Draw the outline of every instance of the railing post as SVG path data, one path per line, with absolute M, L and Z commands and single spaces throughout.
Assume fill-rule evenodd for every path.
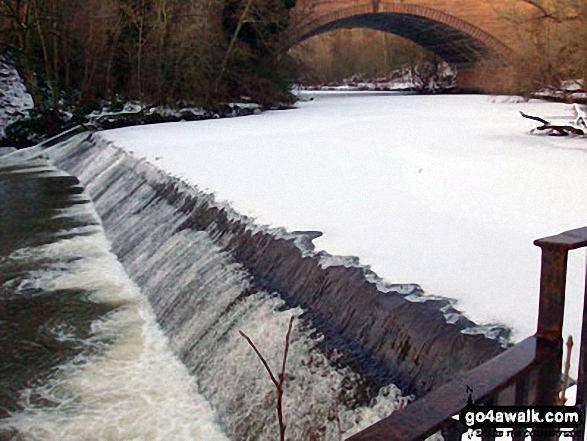
M 568 251 L 563 247 L 551 244 L 537 243 L 542 249 L 542 259 L 540 285 L 539 310 L 536 337 L 558 343 L 562 352 L 562 332 L 564 312 L 567 264 Z M 562 367 L 562 353 L 540 369 L 536 382 L 533 386 L 535 390 L 535 405 L 554 405 L 557 401 L 560 384 L 560 374 Z
M 564 311 L 566 280 L 568 251 L 559 247 L 540 245 L 542 249 L 542 260 L 540 284 L 539 309 L 537 330 L 536 336 L 552 341 L 557 341 L 562 338 L 562 331 Z
M 587 258 L 586 260 L 585 289 L 583 309 L 582 325 L 581 338 L 579 348 L 579 362 L 577 384 L 576 402 L 583 410 L 585 413 L 585 405 L 587 402 L 587 363 L 585 351 L 587 350 Z M 578 441 L 582 441 L 585 434 L 581 430 L 581 435 L 574 438 Z
M 537 394 L 534 405 L 549 405 L 556 404 L 560 387 L 560 375 L 562 368 L 562 328 L 563 324 L 568 251 L 587 246 L 587 226 L 574 230 L 567 231 L 558 235 L 537 240 L 533 243 L 542 249 L 542 262 L 540 286 L 540 300 L 538 322 L 536 337 L 558 343 L 560 350 L 560 356 L 541 369 L 535 386 Z M 587 304 L 584 304 L 581 343 L 580 350 L 579 383 L 577 389 L 577 401 L 583 407 L 586 397 L 585 389 L 586 373 L 584 346 L 587 342 Z M 587 281 L 585 296 L 587 300 Z

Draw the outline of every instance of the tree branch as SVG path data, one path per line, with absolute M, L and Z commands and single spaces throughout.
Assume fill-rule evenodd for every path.
M 283 380 L 285 375 L 286 365 L 289 348 L 290 337 L 294 318 L 294 316 L 293 315 L 290 319 L 287 333 L 286 335 L 284 352 L 282 368 L 280 375 L 280 383 L 283 383 Z
M 550 19 L 559 23 L 567 21 L 575 21 L 580 19 L 579 14 L 567 15 L 557 15 L 556 12 L 551 11 L 547 10 L 545 6 L 543 5 L 541 1 L 537 0 L 522 0 L 523 2 L 532 6 L 539 10 L 543 18 Z
M 214 93 L 217 94 L 219 86 L 222 79 L 226 70 L 227 65 L 233 50 L 235 46 L 242 27 L 247 17 L 250 8 L 254 0 L 248 0 L 246 5 L 240 17 L 228 47 L 225 53 L 220 70 L 215 82 L 214 87 Z
M 286 426 L 283 419 L 282 396 L 283 398 L 283 385 L 285 378 L 285 373 L 290 341 L 291 332 L 294 319 L 294 315 L 290 318 L 288 330 L 286 335 L 284 353 L 282 361 L 282 368 L 279 374 L 279 380 L 276 379 L 266 360 L 249 337 L 240 329 L 239 332 L 247 341 L 263 364 L 271 379 L 276 388 L 277 396 L 277 413 L 280 432 L 280 441 L 285 441 L 285 432 Z
M 539 117 L 529 115 L 524 113 L 525 112 L 520 111 L 520 114 L 525 118 L 535 120 L 544 124 L 545 125 L 549 125 L 551 124 L 547 121 Z
M 263 356 L 249 337 L 241 330 L 239 330 L 239 333 L 244 337 L 255 352 L 267 371 L 272 381 L 277 388 L 279 388 L 279 383 L 274 376 L 274 375 L 266 360 Z

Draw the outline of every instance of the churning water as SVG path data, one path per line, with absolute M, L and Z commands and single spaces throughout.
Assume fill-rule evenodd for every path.
M 121 187 L 100 201 L 122 209 L 109 216 L 112 236 L 126 246 L 127 264 L 137 280 L 142 280 L 152 303 L 131 280 L 109 246 L 100 219 L 78 180 L 40 159 L 6 165 L 0 169 L 0 284 L 0 339 L 2 347 L 0 438 L 44 440 L 157 440 L 274 439 L 278 430 L 275 415 L 275 389 L 259 360 L 238 331 L 246 331 L 276 371 L 281 365 L 285 334 L 291 315 L 299 317 L 304 311 L 298 307 L 289 307 L 277 294 L 253 288 L 250 276 L 202 231 L 176 228 L 187 216 L 173 217 L 174 208 L 162 205 L 153 210 L 149 225 L 141 225 L 136 216 L 144 204 L 156 205 L 148 186 L 134 186 L 130 175 Z M 338 354 L 332 350 L 328 359 L 317 347 L 324 338 L 305 320 L 298 318 L 294 323 L 288 360 L 284 404 L 288 438 L 296 440 L 339 439 L 385 416 L 408 400 L 391 384 L 367 395 L 360 374 L 342 365 L 335 367 Z M 136 196 L 126 210 L 120 202 L 130 190 Z M 156 322 L 151 303 L 171 340 L 171 345 Z
M 227 439 L 217 426 L 211 406 L 202 398 L 192 377 L 172 353 L 147 301 L 111 252 L 98 218 L 90 202 L 75 178 L 58 171 L 43 160 L 0 167 L 0 354 L 0 439 L 36 440 L 126 440 L 131 439 L 162 440 Z
M 259 288 L 245 267 L 236 261 L 222 244 L 230 235 L 213 226 L 209 228 L 190 227 L 191 218 L 211 200 L 197 192 L 204 199 L 185 211 L 159 195 L 158 191 L 169 192 L 175 180 L 165 176 L 160 183 L 147 182 L 134 172 L 135 167 L 111 149 L 88 152 L 85 145 L 73 144 L 72 149 L 64 148 L 55 154 L 74 155 L 62 163 L 79 173 L 86 183 L 105 224 L 115 252 L 131 276 L 139 285 L 152 306 L 158 321 L 170 339 L 172 348 L 197 382 L 201 392 L 216 410 L 220 426 L 230 438 L 237 440 L 273 440 L 279 432 L 275 415 L 275 390 L 262 365 L 238 331 L 243 330 L 252 338 L 275 371 L 281 366 L 285 335 L 290 317 L 296 315 L 287 364 L 287 378 L 285 383 L 284 410 L 289 438 L 295 440 L 339 439 L 342 434 L 349 435 L 387 415 L 407 400 L 393 384 L 368 385 L 358 372 L 336 362 L 338 355 L 333 350 L 328 358 L 318 348 L 325 338 L 308 321 L 299 317 L 305 312 L 302 308 L 289 305 L 277 293 Z
M 503 350 L 501 342 L 483 332 L 467 333 L 475 324 L 453 310 L 447 299 L 425 298 L 417 285 L 389 285 L 348 258 L 338 258 L 314 251 L 311 242 L 316 232 L 292 232 L 260 226 L 213 198 L 103 140 L 98 134 L 83 134 L 41 152 L 61 168 L 77 176 L 86 185 L 84 192 L 76 179 L 35 158 L 35 149 L 20 156 L 32 156 L 26 161 L 4 166 L 0 171 L 0 340 L 2 345 L 0 437 L 18 439 L 182 440 L 273 440 L 277 438 L 276 393 L 263 365 L 238 331 L 247 332 L 275 372 L 280 370 L 289 319 L 295 317 L 287 362 L 283 404 L 288 440 L 339 440 L 379 420 L 407 402 L 413 393 L 422 395 L 460 371 L 469 369 Z

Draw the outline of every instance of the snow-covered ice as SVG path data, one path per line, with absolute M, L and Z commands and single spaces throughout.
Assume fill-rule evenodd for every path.
M 390 283 L 419 283 L 429 294 L 457 298 L 457 307 L 476 322 L 504 324 L 513 327 L 516 341 L 535 332 L 538 302 L 540 250 L 532 244 L 534 239 L 587 225 L 587 139 L 579 137 L 564 138 L 530 135 L 535 123 L 518 115 L 520 110 L 558 123 L 574 120 L 572 105 L 486 96 L 423 96 L 382 93 L 312 93 L 314 100 L 301 102 L 296 109 L 239 118 L 134 127 L 102 132 L 104 137 L 197 186 L 216 193 L 218 199 L 228 200 L 237 211 L 255 218 L 258 223 L 295 230 L 318 230 L 325 233 L 313 243 L 332 254 L 357 256 Z M 570 255 L 565 333 L 579 340 L 585 270 L 585 251 L 576 251 Z

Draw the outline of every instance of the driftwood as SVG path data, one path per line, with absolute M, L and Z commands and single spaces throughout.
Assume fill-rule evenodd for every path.
M 586 114 L 575 104 L 575 111 L 578 115 L 575 121 L 575 125 L 559 125 L 553 124 L 542 118 L 526 114 L 520 110 L 520 114 L 525 118 L 534 120 L 542 123 L 542 126 L 537 127 L 533 130 L 545 131 L 543 130 L 550 130 L 550 135 L 557 136 L 567 136 L 571 134 L 578 135 L 585 135 L 585 130 L 584 130 L 576 126 L 586 126 Z

